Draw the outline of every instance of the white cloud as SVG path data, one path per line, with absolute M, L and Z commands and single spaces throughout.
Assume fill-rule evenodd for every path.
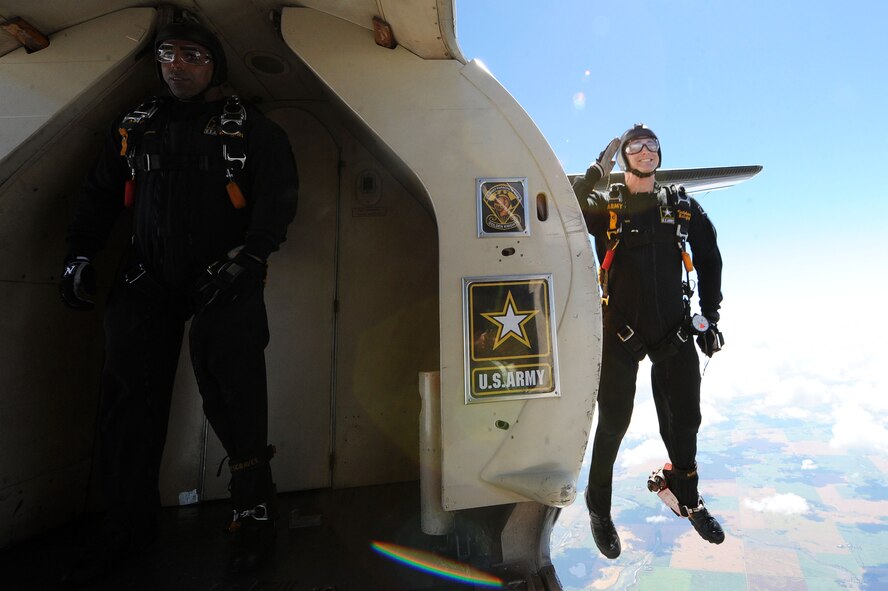
M 818 465 L 813 460 L 805 458 L 801 465 L 801 470 L 814 470 L 818 468 Z
M 854 404 L 877 416 L 888 414 L 888 375 L 884 370 L 884 359 L 878 339 L 885 331 L 878 327 L 888 325 L 888 315 L 872 315 L 866 330 L 850 339 L 841 337 L 846 333 L 846 316 L 834 313 L 833 293 L 820 287 L 820 273 L 814 272 L 816 283 L 809 285 L 797 279 L 805 274 L 795 274 L 792 282 L 778 275 L 764 282 L 771 287 L 764 296 L 758 286 L 763 282 L 749 286 L 740 278 L 746 275 L 726 273 L 725 295 L 733 294 L 724 307 L 720 327 L 726 335 L 726 349 L 710 361 L 703 382 L 702 398 L 715 404 L 743 399 L 750 400 L 734 409 L 744 414 L 762 414 L 772 417 L 821 421 L 820 414 L 832 413 L 834 407 L 847 403 Z M 885 291 L 868 287 L 855 290 L 856 309 L 877 309 Z M 780 330 L 763 330 L 762 318 L 773 318 L 773 310 L 788 310 L 792 312 L 779 314 Z M 888 275 L 884 274 L 878 279 L 883 287 Z M 872 273 L 861 277 L 871 282 Z
M 782 408 L 775 409 L 775 412 L 774 416 L 778 418 L 797 419 L 803 420 L 812 418 L 812 413 L 809 409 L 801 407 L 791 406 Z
M 587 569 L 585 563 L 576 563 L 575 565 L 568 568 L 569 572 L 574 576 L 578 578 L 584 578 L 587 573 Z
M 661 523 L 669 521 L 669 519 L 665 516 L 661 515 L 657 515 L 655 516 L 651 516 L 646 518 L 645 521 L 648 523 Z
M 575 93 L 572 100 L 574 108 L 577 110 L 584 110 L 586 103 L 586 98 L 584 93 L 581 91 L 576 93 Z
M 744 499 L 744 506 L 758 512 L 765 512 L 782 514 L 787 515 L 797 515 L 806 513 L 810 511 L 807 501 L 803 498 L 793 493 L 777 494 L 772 496 L 757 500 L 749 499 Z
M 830 389 L 821 376 L 813 375 L 816 370 L 812 369 L 804 371 L 805 375 L 788 375 L 783 377 L 775 389 L 767 393 L 763 401 L 764 406 L 779 409 L 790 407 L 811 407 L 830 403 L 831 397 Z
M 855 375 L 844 382 L 832 387 L 833 397 L 836 406 L 845 405 L 858 407 L 878 416 L 888 415 L 888 396 L 884 396 L 888 389 L 888 379 L 884 378 L 885 373 L 881 365 L 877 366 L 875 360 L 863 367 L 854 368 Z
M 709 426 L 725 422 L 729 420 L 727 417 L 720 413 L 717 406 L 704 400 L 701 400 L 701 413 L 702 417 L 701 430 L 705 430 Z
M 632 416 L 631 421 L 624 440 L 624 445 L 630 442 L 637 441 L 644 441 L 659 434 L 659 425 L 655 406 L 649 388 L 644 387 L 648 384 L 639 383 Z M 645 380 L 639 380 L 641 383 Z
M 884 424 L 884 418 L 881 422 L 869 412 L 857 405 L 848 403 L 835 410 L 835 422 L 832 428 L 833 436 L 830 441 L 830 446 L 836 448 L 870 450 L 883 454 L 888 450 L 888 430 Z
M 620 453 L 620 463 L 623 468 L 643 464 L 650 464 L 656 466 L 658 462 L 663 462 L 667 460 L 667 455 L 665 447 L 659 437 L 655 438 L 650 438 L 634 448 L 622 450 Z

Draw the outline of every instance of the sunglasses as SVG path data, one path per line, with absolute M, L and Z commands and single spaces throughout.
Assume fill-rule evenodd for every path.
M 647 148 L 649 151 L 654 152 L 658 151 L 660 146 L 658 140 L 654 138 L 644 138 L 631 141 L 626 145 L 625 152 L 628 154 L 636 154 L 642 151 L 643 148 Z
M 206 65 L 212 62 L 212 56 L 208 53 L 194 47 L 177 48 L 172 45 L 163 44 L 158 47 L 156 55 L 156 61 L 163 63 L 170 63 L 174 62 L 177 56 L 183 63 L 191 65 Z

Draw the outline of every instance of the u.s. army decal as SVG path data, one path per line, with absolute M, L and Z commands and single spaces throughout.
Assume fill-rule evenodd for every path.
M 534 275 L 474 278 L 464 278 L 464 321 L 466 376 L 466 403 L 484 402 L 496 400 L 559 396 L 556 342 L 553 316 L 552 275 Z

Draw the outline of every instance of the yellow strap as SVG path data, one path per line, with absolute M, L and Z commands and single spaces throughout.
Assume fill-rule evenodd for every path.
M 121 148 L 120 155 L 125 157 L 127 152 L 128 146 L 128 133 L 125 128 L 121 127 L 119 131 L 121 138 Z
M 682 257 L 686 271 L 689 273 L 693 271 L 694 269 L 692 261 L 690 254 L 686 251 L 682 251 Z
M 230 180 L 226 187 L 230 200 L 233 205 L 236 209 L 240 209 L 246 207 L 246 200 L 242 192 L 237 184 L 234 180 Z

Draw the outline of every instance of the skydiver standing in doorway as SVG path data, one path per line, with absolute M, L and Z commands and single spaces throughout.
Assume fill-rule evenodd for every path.
M 714 227 L 698 203 L 686 195 L 683 187 L 662 187 L 655 182 L 654 173 L 660 167 L 662 154 L 658 138 L 648 127 L 638 124 L 613 140 L 581 178 L 573 185 L 599 258 L 603 316 L 603 350 L 598 400 L 599 418 L 593 444 L 589 481 L 585 496 L 595 543 L 604 556 L 615 560 L 622 548 L 611 514 L 613 467 L 632 415 L 639 362 L 647 355 L 652 360 L 651 379 L 660 432 L 671 462 L 658 476 L 665 489 L 659 495 L 680 515 L 688 518 L 701 537 L 715 545 L 724 541 L 724 533 L 717 520 L 707 510 L 699 494 L 696 455 L 697 434 L 701 421 L 699 360 L 693 342 L 693 333 L 702 352 L 711 357 L 725 342 L 717 326 L 720 316 L 722 262 Z M 683 270 L 697 270 L 701 316 L 690 317 L 690 281 L 682 281 Z M 606 192 L 595 191 L 594 186 L 611 172 L 614 154 L 625 175 L 625 184 L 612 184 Z M 686 251 L 689 244 L 694 259 Z
M 69 248 L 59 288 L 64 304 L 76 310 L 92 310 L 95 287 L 94 256 L 105 244 L 115 220 L 126 206 L 133 211 L 132 245 L 111 290 L 105 310 L 106 357 L 102 375 L 103 392 L 99 420 L 101 472 L 106 513 L 101 546 L 76 565 L 64 584 L 74 586 L 104 574 L 130 555 L 141 552 L 156 536 L 159 501 L 158 477 L 167 429 L 173 385 L 186 321 L 192 319 L 189 337 L 191 357 L 206 416 L 230 458 L 232 508 L 230 569 L 237 572 L 255 569 L 269 554 L 275 537 L 275 490 L 269 462 L 274 451 L 267 443 L 267 389 L 264 351 L 269 338 L 264 292 L 268 256 L 278 249 L 295 214 L 299 177 L 286 133 L 258 111 L 221 92 L 227 71 L 224 49 L 214 34 L 198 23 L 186 19 L 159 27 L 153 43 L 158 74 L 172 96 L 152 98 L 115 120 L 98 161 L 86 179 L 67 236 Z

